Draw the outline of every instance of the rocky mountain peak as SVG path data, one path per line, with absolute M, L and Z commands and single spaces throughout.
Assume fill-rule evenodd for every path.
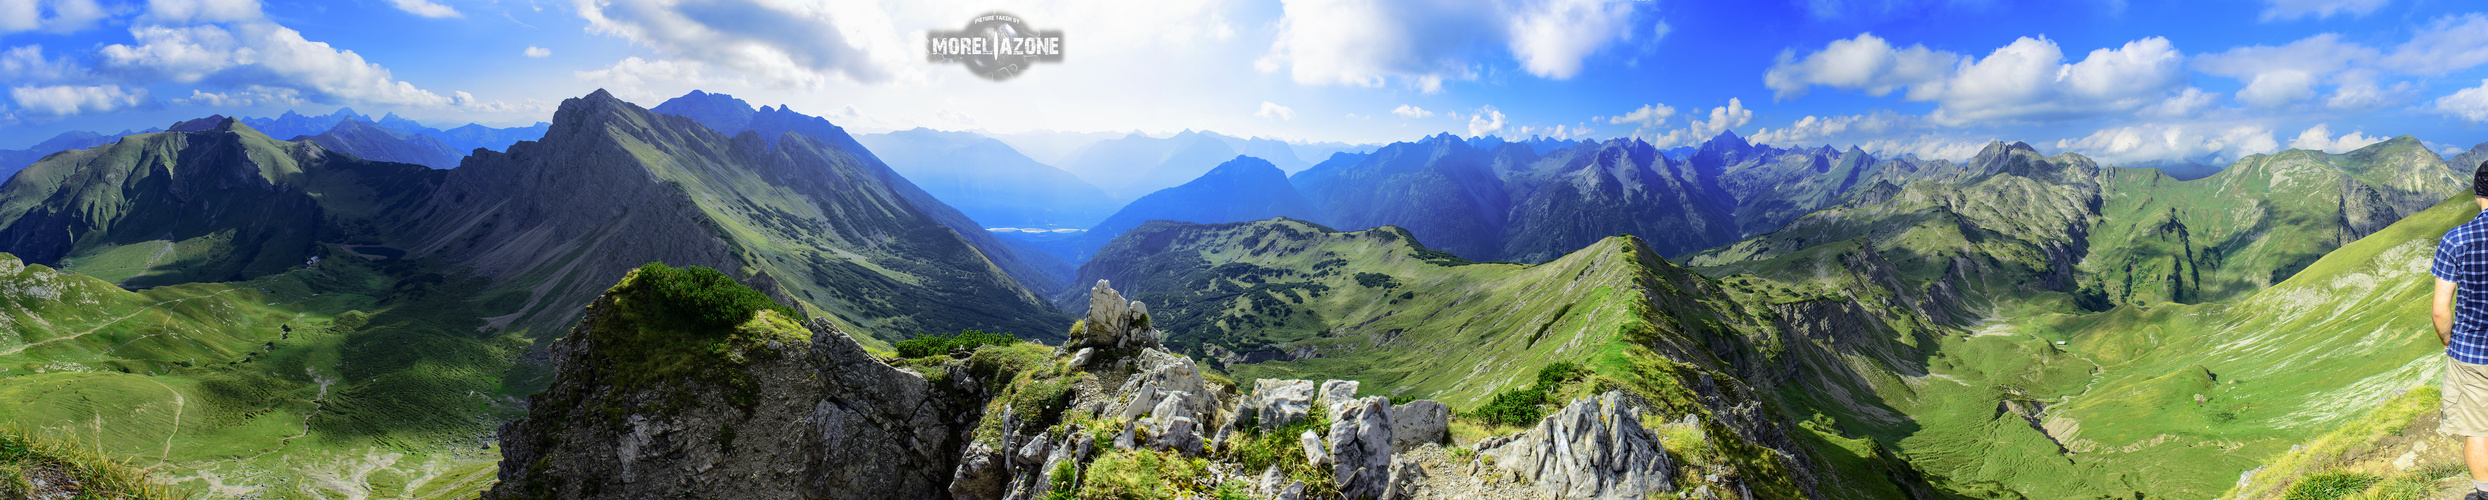
M 233 123 L 234 119 L 220 115 L 211 115 L 207 117 L 178 122 L 166 129 L 172 132 L 201 132 L 228 129 Z

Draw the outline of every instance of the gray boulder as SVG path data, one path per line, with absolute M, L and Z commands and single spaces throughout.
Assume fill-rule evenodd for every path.
M 1092 288 L 1088 313 L 1063 348 L 1074 351 L 1084 348 L 1117 349 L 1159 347 L 1164 336 L 1151 326 L 1145 303 L 1127 300 L 1106 281 L 1101 279 Z
M 1375 396 L 1338 404 L 1342 410 L 1334 420 L 1328 432 L 1329 458 L 1333 465 L 1334 478 L 1343 498 L 1384 498 L 1391 492 L 1392 454 L 1392 418 L 1387 397 Z
M 1360 383 L 1356 381 L 1328 380 L 1321 384 L 1317 404 L 1323 405 L 1330 415 L 1335 419 L 1341 412 L 1346 404 L 1355 402 Z
M 1329 453 L 1323 443 L 1321 436 L 1314 431 L 1308 430 L 1299 435 L 1300 445 L 1308 463 L 1314 466 L 1319 466 L 1329 462 Z
M 1428 443 L 1440 443 L 1446 440 L 1451 413 L 1448 405 L 1432 400 L 1416 400 L 1406 404 L 1395 405 L 1390 409 L 1394 449 L 1403 450 L 1413 449 Z
M 1660 441 L 1641 425 L 1639 410 L 1630 406 L 1622 393 L 1613 391 L 1594 397 L 1574 401 L 1557 414 L 1541 421 L 1536 427 L 1515 435 L 1488 438 L 1477 443 L 1478 452 L 1494 458 L 1494 464 L 1529 478 L 1548 496 L 1571 498 L 1630 499 L 1673 490 L 1672 477 L 1676 464 L 1660 445 Z
M 1308 416 L 1315 391 L 1314 382 L 1304 380 L 1259 379 L 1247 404 L 1257 415 L 1259 428 L 1264 431 L 1279 428 Z

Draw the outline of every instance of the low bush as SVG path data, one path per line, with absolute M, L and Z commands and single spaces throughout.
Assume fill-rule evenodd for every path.
M 1019 339 L 1009 333 L 988 333 L 977 330 L 969 329 L 953 335 L 929 334 L 895 343 L 900 357 L 911 358 L 945 355 L 954 350 L 961 349 L 974 349 L 989 345 L 1009 345 L 1019 343 Z
M 773 310 L 790 319 L 802 317 L 793 309 L 778 303 L 761 292 L 740 284 L 720 271 L 700 266 L 670 267 L 659 261 L 639 268 L 641 289 L 636 290 L 664 308 L 671 316 L 685 322 L 688 327 L 706 330 L 725 329 L 740 325 L 762 310 Z
M 1205 459 L 1188 459 L 1176 453 L 1139 449 L 1110 451 L 1090 465 L 1076 497 L 1085 500 L 1149 500 L 1173 498 L 1208 493 L 1207 480 L 1210 475 Z
M 1555 362 L 1541 369 L 1533 386 L 1522 389 L 1513 389 L 1500 392 L 1491 397 L 1487 403 L 1467 413 L 1469 417 L 1497 425 L 1525 427 L 1535 425 L 1545 414 L 1544 406 L 1557 403 L 1553 395 L 1564 383 L 1578 379 L 1587 374 L 1586 370 L 1572 362 Z

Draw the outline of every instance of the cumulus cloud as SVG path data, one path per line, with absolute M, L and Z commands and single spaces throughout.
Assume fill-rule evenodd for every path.
M 136 106 L 143 101 L 146 91 L 142 88 L 124 89 L 117 85 L 82 86 L 66 85 L 51 86 L 23 86 L 10 88 L 9 95 L 19 108 L 31 113 L 54 115 L 70 115 L 83 113 L 108 111 Z
M 0 0 L 0 34 L 15 32 L 40 30 L 61 33 L 72 32 L 90 28 L 109 13 L 94 0 Z
M 1906 87 L 1905 99 L 1938 103 L 1930 118 L 1950 125 L 1985 120 L 2062 120 L 2130 112 L 2156 102 L 2183 82 L 2182 55 L 2166 38 L 2152 37 L 2129 42 L 2120 47 L 2095 49 L 2078 62 L 2068 63 L 2056 42 L 2043 38 L 2021 38 L 1982 57 L 1974 58 L 1918 46 L 1897 49 L 1869 33 L 1830 43 L 1825 49 L 1800 58 L 1792 52 L 1783 54 L 1765 76 L 1766 85 L 1782 98 L 1802 95 L 1809 87 L 1820 85 L 1882 95 Z
M 1606 118 L 1607 124 L 1633 124 L 1642 129 L 1656 129 L 1664 126 L 1666 120 L 1677 114 L 1675 109 L 1663 104 L 1650 104 L 1621 115 Z
M 539 47 L 530 46 L 523 50 L 523 56 L 534 58 L 544 58 L 551 56 L 551 50 Z
M 1916 86 L 1939 80 L 1948 72 L 1960 57 L 1954 53 L 1929 49 L 1920 44 L 1897 50 L 1884 40 L 1869 33 L 1862 33 L 1855 38 L 1833 41 L 1822 50 L 1798 59 L 1793 51 L 1782 51 L 1773 67 L 1765 73 L 1765 85 L 1775 91 L 1775 100 L 1802 97 L 1810 87 L 1818 85 L 1831 87 L 1863 90 L 1871 95 L 1882 96 L 1902 87 Z
M 2387 4 L 2391 0 L 2265 0 L 2267 5 L 2261 16 L 2262 21 L 2288 20 L 2311 16 L 2320 19 L 2330 17 L 2336 14 L 2348 14 L 2353 17 L 2364 16 Z
M 2383 141 L 2385 137 L 2367 136 L 2357 130 L 2337 137 L 2332 137 L 2328 125 L 2320 123 L 2305 130 L 2290 143 L 2290 148 L 2316 150 L 2337 154 L 2343 153 Z
M 2462 89 L 2433 101 L 2431 110 L 2438 113 L 2474 122 L 2488 122 L 2488 79 L 2483 79 L 2480 86 Z
M 240 88 L 284 88 L 302 92 L 306 97 L 325 102 L 344 100 L 384 104 L 421 105 L 447 105 L 451 100 L 394 78 L 389 70 L 349 50 L 339 50 L 326 43 L 307 40 L 299 32 L 270 22 L 248 21 L 225 26 L 203 25 L 183 27 L 141 26 L 131 29 L 137 43 L 108 45 L 98 52 L 104 69 L 122 74 L 150 76 L 183 83 L 205 83 Z
M 1765 128 L 1748 137 L 1751 142 L 1786 147 L 1802 147 L 1818 145 L 1830 145 L 1843 140 L 1853 142 L 1858 138 L 1887 136 L 1899 132 L 1920 127 L 1919 120 L 1888 111 L 1867 114 L 1821 117 L 1808 115 L 1782 128 Z
M 1255 115 L 1262 118 L 1280 120 L 1292 120 L 1296 113 L 1290 108 L 1267 101 L 1263 101 Z
M 729 0 L 710 2 L 678 2 L 666 0 L 617 0 L 578 3 L 579 14 L 588 22 L 589 32 L 619 37 L 656 50 L 670 58 L 716 65 L 774 84 L 802 88 L 816 88 L 835 79 L 869 83 L 888 80 L 909 53 L 887 13 L 876 4 L 858 3 L 852 5 L 760 0 Z
M 1673 108 L 1660 104 L 1647 105 L 1625 114 L 1602 118 L 1610 124 L 1633 124 L 1636 128 L 1628 136 L 1641 139 L 1661 148 L 1695 144 L 1729 130 L 1749 124 L 1753 118 L 1753 111 L 1743 107 L 1740 99 L 1730 98 L 1727 105 L 1713 108 L 1706 114 L 1696 114 L 1683 117 L 1685 126 L 1674 127 L 1669 117 L 1677 114 Z
M 42 83 L 60 83 L 87 77 L 87 70 L 65 58 L 46 58 L 40 46 L 26 45 L 11 48 L 0 52 L 0 75 L 9 81 L 17 83 L 37 82 Z
M 1392 110 L 1391 113 L 1405 118 L 1429 118 L 1435 115 L 1434 112 L 1410 105 L 1403 104 Z
M 2412 39 L 2396 46 L 2392 52 L 2379 61 L 2382 66 L 2406 73 L 2430 75 L 2441 75 L 2478 66 L 2488 62 L 2488 15 L 2469 13 L 2463 15 L 2441 17 L 2415 32 Z
M 2058 149 L 2082 154 L 2109 164 L 2121 164 L 2157 161 L 2187 161 L 2212 164 L 2223 164 L 2248 155 L 2267 153 L 2278 150 L 2280 146 L 2268 128 L 2254 125 L 2144 124 L 2100 129 L 2083 138 L 2058 140 L 2055 145 Z
M 2194 87 L 2188 87 L 2156 104 L 2148 106 L 2139 111 L 2142 115 L 2161 118 L 2190 118 L 2198 116 L 2213 105 L 2220 93 L 2206 92 Z
M 148 0 L 148 7 L 143 21 L 174 25 L 196 23 L 233 22 L 259 19 L 263 16 L 260 4 L 257 0 Z
M 2281 107 L 2314 98 L 2318 93 L 2315 87 L 2334 80 L 2334 75 L 2362 61 L 2374 60 L 2380 57 L 2380 52 L 2362 45 L 2340 41 L 2339 35 L 2327 33 L 2313 36 L 2280 46 L 2249 46 L 2197 57 L 2194 66 L 2205 73 L 2239 79 L 2247 85 L 2236 93 L 2238 101 L 2261 107 Z
M 1948 137 L 1920 136 L 1921 137 L 1882 139 L 1869 141 L 1856 145 L 1861 149 L 1882 157 L 1896 157 L 1910 154 L 1923 159 L 1938 159 L 1959 162 L 1968 160 L 1984 149 L 1990 141 L 1986 140 L 1968 140 Z
M 1492 134 L 1501 130 L 1506 124 L 1505 115 L 1492 106 L 1484 106 L 1472 115 L 1468 123 L 1469 137 L 1480 137 Z
M 1276 39 L 1267 53 L 1254 64 L 1263 72 L 1289 71 L 1292 79 L 1300 84 L 1378 86 L 1393 78 L 1430 93 L 1440 91 L 1443 81 L 1475 79 L 1480 59 L 1491 54 L 1491 48 L 1502 48 L 1530 74 L 1551 79 L 1568 79 L 1580 72 L 1582 60 L 1605 45 L 1634 37 L 1633 0 L 1523 0 L 1479 5 L 1445 0 L 1284 0 Z
M 274 89 L 242 90 L 214 93 L 193 89 L 190 96 L 170 99 L 170 104 L 221 107 L 241 107 L 303 104 L 300 94 L 290 89 Z
M 462 17 L 460 13 L 454 9 L 428 0 L 390 0 L 393 5 L 403 11 L 423 17 L 432 18 L 439 18 Z

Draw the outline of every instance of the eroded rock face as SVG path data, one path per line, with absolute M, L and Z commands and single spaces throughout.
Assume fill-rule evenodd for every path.
M 1622 393 L 1613 391 L 1594 397 L 1574 401 L 1557 414 L 1544 419 L 1535 427 L 1520 434 L 1488 438 L 1477 443 L 1477 452 L 1494 457 L 1494 464 L 1533 480 L 1543 492 L 1555 497 L 1574 498 L 1629 499 L 1673 490 L 1672 475 L 1676 464 L 1660 445 L 1660 441 L 1641 425 L 1639 410 L 1628 405 Z
M 1407 450 L 1430 443 L 1441 443 L 1447 439 L 1448 424 L 1451 416 L 1450 408 L 1445 404 L 1431 400 L 1416 400 L 1406 404 L 1392 406 L 1390 411 L 1392 426 L 1392 441 L 1395 449 Z
M 1085 348 L 1118 349 L 1133 349 L 1161 346 L 1163 335 L 1151 327 L 1145 304 L 1125 299 L 1121 293 L 1110 287 L 1108 280 L 1100 280 L 1092 287 L 1089 310 L 1080 328 L 1064 347 L 1067 351 Z
M 809 324 L 810 343 L 771 343 L 739 365 L 715 368 L 741 371 L 750 385 L 704 380 L 675 380 L 626 390 L 610 382 L 613 374 L 594 368 L 611 362 L 596 355 L 596 328 L 614 306 L 609 296 L 569 335 L 551 346 L 557 380 L 545 391 L 530 398 L 530 415 L 502 427 L 503 459 L 498 483 L 484 498 L 827 498 L 945 497 L 959 458 L 960 430 L 973 423 L 973 408 L 958 408 L 957 398 L 914 374 L 882 364 L 848 336 L 823 321 Z
M 1316 403 L 1322 405 L 1334 419 L 1344 410 L 1344 406 L 1357 401 L 1355 396 L 1360 386 L 1360 382 L 1341 380 L 1326 380 L 1321 385 Z
M 1258 379 L 1247 405 L 1255 413 L 1260 429 L 1264 431 L 1278 428 L 1308 416 L 1315 391 L 1315 383 L 1305 380 Z
M 1385 397 L 1375 396 L 1337 404 L 1343 410 L 1337 414 L 1326 436 L 1335 479 L 1343 498 L 1386 498 L 1391 489 L 1392 455 L 1392 421 L 1391 406 Z

